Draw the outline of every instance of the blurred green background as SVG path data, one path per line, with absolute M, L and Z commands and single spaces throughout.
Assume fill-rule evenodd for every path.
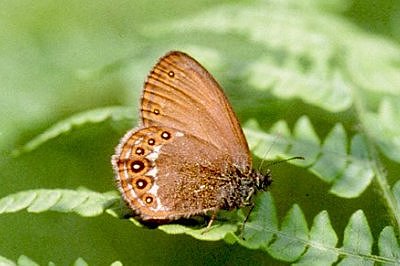
M 115 189 L 110 161 L 114 148 L 125 131 L 134 125 L 135 121 L 106 121 L 81 127 L 46 143 L 34 151 L 15 158 L 10 157 L 10 151 L 21 146 L 58 121 L 82 111 L 109 106 L 131 106 L 135 113 L 143 81 L 156 59 L 171 49 L 182 49 L 203 57 L 203 62 L 222 84 L 242 122 L 254 116 L 265 125 L 281 119 L 293 121 L 298 118 L 298 109 L 320 118 L 322 135 L 332 127 L 331 119 L 340 121 L 343 117 L 327 114 L 319 114 L 317 110 L 296 100 L 283 103 L 268 95 L 261 104 L 270 104 L 272 109 L 262 114 L 252 112 L 251 104 L 258 96 L 243 99 L 240 80 L 235 76 L 243 60 L 254 59 L 263 48 L 256 43 L 244 45 L 243 36 L 234 34 L 200 33 L 185 29 L 185 20 L 210 9 L 226 5 L 232 1 L 196 1 L 0 1 L 0 197 L 19 191 L 38 188 L 76 188 L 82 186 L 95 191 L 103 192 Z M 126 265 L 222 265 L 279 265 L 264 252 L 247 250 L 237 245 L 228 245 L 222 242 L 201 242 L 185 236 L 171 236 L 156 230 L 139 229 L 129 222 L 104 215 L 93 218 L 84 218 L 77 215 L 51 212 L 32 214 L 23 212 L 0 215 L 0 255 L 13 260 L 24 254 L 42 265 L 52 261 L 60 265 L 72 264 L 79 256 L 92 265 L 106 265 L 118 259 Z M 369 199 L 371 188 L 356 203 L 352 200 L 339 200 L 328 193 L 329 186 L 312 177 L 306 170 L 283 164 L 272 168 L 276 182 L 272 188 L 281 216 L 296 202 L 301 202 L 309 223 L 319 210 L 328 209 L 337 232 L 342 232 L 351 213 L 360 208 L 365 209 L 375 236 L 388 221 L 384 207 Z M 336 16 L 348 21 L 368 33 L 379 35 L 398 43 L 400 39 L 400 1 L 334 1 L 330 4 L 318 4 Z M 182 24 L 183 30 L 175 33 L 156 29 L 172 22 Z M 253 1 L 236 1 L 250 7 Z M 283 1 L 292 9 L 293 1 Z

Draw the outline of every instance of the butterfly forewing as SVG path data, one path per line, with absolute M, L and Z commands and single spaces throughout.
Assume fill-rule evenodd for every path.
M 169 53 L 160 59 L 151 72 L 146 82 L 142 99 L 141 110 L 142 121 L 144 126 L 163 126 L 170 127 L 194 136 L 207 142 L 212 144 L 231 156 L 235 158 L 240 158 L 240 165 L 251 167 L 251 161 L 247 144 L 240 126 L 237 119 L 224 94 L 215 80 L 200 64 L 188 55 L 184 53 L 175 51 Z

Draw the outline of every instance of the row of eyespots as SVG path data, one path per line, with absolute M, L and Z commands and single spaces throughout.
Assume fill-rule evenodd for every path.
M 171 138 L 171 134 L 169 132 L 165 131 L 163 131 L 160 135 L 162 139 L 167 140 L 169 140 Z M 145 150 L 141 147 L 137 147 L 135 151 L 135 154 L 138 155 L 143 155 L 145 154 Z M 147 144 L 150 146 L 154 146 L 156 144 L 156 140 L 154 138 L 150 138 L 147 140 Z
M 147 159 L 143 158 L 139 158 L 134 160 L 130 163 L 130 167 L 133 174 L 139 174 L 145 171 L 149 167 L 149 163 Z M 134 179 L 133 182 L 136 189 L 143 192 L 147 190 L 148 186 L 151 186 L 153 181 L 150 177 L 142 175 Z M 154 198 L 151 194 L 146 194 L 142 196 L 142 200 L 148 205 L 152 205 L 154 202 Z M 161 131 L 160 137 L 165 140 L 169 140 L 172 134 L 167 131 Z M 137 147 L 135 150 L 135 154 L 141 156 L 145 155 L 145 149 L 141 147 Z M 149 138 L 146 143 L 150 146 L 156 145 L 156 138 Z

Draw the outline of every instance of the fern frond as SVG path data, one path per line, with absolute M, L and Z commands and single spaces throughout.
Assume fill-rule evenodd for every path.
M 327 211 L 322 211 L 316 216 L 310 230 L 308 230 L 304 215 L 298 206 L 294 205 L 283 220 L 279 230 L 277 230 L 277 224 L 271 225 L 271 219 L 277 222 L 277 218 L 269 216 L 268 220 L 259 219 L 260 213 L 267 213 L 273 215 L 269 210 L 274 207 L 272 197 L 267 193 L 262 193 L 257 199 L 256 207 L 250 217 L 248 223 L 246 223 L 244 235 L 246 240 L 237 239 L 239 243 L 249 248 L 260 248 L 265 250 L 272 256 L 280 260 L 291 262 L 295 262 L 301 265 L 330 265 L 335 262 L 340 258 L 340 265 L 347 265 L 352 262 L 356 265 L 372 265 L 377 262 L 381 263 L 396 264 L 400 263 L 400 257 L 398 253 L 398 244 L 393 232 L 388 229 L 384 229 L 381 234 L 382 242 L 379 248 L 385 250 L 380 250 L 380 256 L 372 254 L 372 248 L 373 240 L 369 226 L 364 213 L 360 210 L 353 213 L 344 231 L 343 244 L 342 248 L 337 247 L 338 242 L 338 238 L 330 222 Z M 262 237 L 258 238 L 246 238 L 246 234 L 257 235 L 257 231 L 259 235 L 269 235 L 263 241 Z
M 330 222 L 327 211 L 323 211 L 316 216 L 309 231 L 303 212 L 296 203 L 287 214 L 280 225 L 277 217 L 276 208 L 271 193 L 263 192 L 256 198 L 255 207 L 244 227 L 243 239 L 236 234 L 240 224 L 235 220 L 226 222 L 222 221 L 216 221 L 209 231 L 204 232 L 204 228 L 198 229 L 177 224 L 170 224 L 159 226 L 159 229 L 169 234 L 186 234 L 198 239 L 211 241 L 224 240 L 231 244 L 236 242 L 248 248 L 264 250 L 277 259 L 290 262 L 296 262 L 300 265 L 313 265 L 308 263 L 315 261 L 324 261 L 328 266 L 340 257 L 342 263 L 370 264 L 377 262 L 393 264 L 400 263 L 400 249 L 392 227 L 385 227 L 381 233 L 379 240 L 380 255 L 372 255 L 372 249 L 373 239 L 364 213 L 360 210 L 354 213 L 351 217 L 344 232 L 343 244 L 341 248 L 336 247 L 338 243 L 338 238 Z M 41 212 L 49 210 L 64 212 L 74 212 L 84 216 L 93 216 L 101 214 L 120 198 L 113 192 L 109 193 L 98 193 L 85 190 L 57 190 L 39 190 L 23 191 L 0 199 L 0 213 L 15 212 L 25 209 L 29 212 Z M 50 198 L 49 203 L 45 203 L 44 197 Z
M 44 143 L 61 135 L 69 132 L 76 128 L 80 127 L 86 124 L 93 123 L 93 124 L 102 122 L 108 119 L 112 119 L 114 121 L 125 119 L 133 119 L 135 112 L 129 108 L 125 107 L 109 107 L 105 108 L 100 108 L 80 113 L 72 116 L 64 120 L 60 121 L 49 128 L 42 133 L 31 140 L 27 143 L 21 148 L 13 151 L 13 155 L 17 156 L 24 152 L 29 152 L 34 150 Z
M 346 198 L 353 198 L 359 196 L 367 187 L 370 184 L 374 174 L 371 167 L 363 138 L 359 135 L 355 135 L 350 141 L 348 139 L 342 125 L 338 124 L 330 131 L 324 141 L 321 141 L 317 135 L 310 121 L 307 117 L 303 116 L 297 122 L 294 127 L 293 134 L 291 134 L 285 121 L 280 121 L 273 125 L 270 130 L 271 134 L 264 133 L 257 125 L 254 121 L 246 125 L 245 132 L 251 149 L 255 155 L 265 160 L 277 159 L 277 156 L 283 157 L 302 156 L 306 159 L 304 161 L 291 161 L 289 162 L 303 167 L 308 167 L 309 170 L 322 180 L 332 185 L 330 192 L 338 196 Z M 270 153 L 268 147 L 272 147 Z
M 51 210 L 51 211 L 64 212 L 74 212 L 82 216 L 95 216 L 100 214 L 107 208 L 120 199 L 115 192 L 101 193 L 85 190 L 50 189 L 38 189 L 36 190 L 32 190 L 24 191 L 9 195 L 0 199 L 0 213 L 13 213 L 25 209 L 29 212 L 38 213 Z

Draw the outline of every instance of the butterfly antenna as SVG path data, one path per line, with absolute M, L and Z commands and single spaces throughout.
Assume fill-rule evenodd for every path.
M 276 135 L 274 140 L 268 149 L 268 150 L 265 151 L 262 157 L 262 159 L 262 160 L 258 168 L 258 171 L 261 171 L 263 165 L 266 160 L 267 159 L 263 159 L 264 158 L 265 158 L 268 153 L 271 153 L 269 152 L 273 149 L 272 148 L 276 142 L 276 139 L 279 137 L 277 136 Z
M 301 156 L 296 156 L 285 159 L 276 161 L 275 161 L 267 165 L 267 167 L 280 163 L 298 159 L 301 160 L 305 160 L 305 158 Z M 276 139 L 280 136 L 275 136 L 275 139 L 270 146 L 267 151 L 263 154 L 263 158 L 271 151 L 273 146 L 276 142 Z M 261 170 L 263 165 L 266 160 L 267 159 L 262 159 L 262 160 L 259 166 L 258 171 L 260 171 Z
M 297 160 L 297 159 L 301 160 L 305 160 L 305 158 L 301 156 L 293 156 L 295 157 L 291 157 L 289 158 L 276 161 L 273 162 L 267 165 L 268 166 L 274 165 L 280 163 L 289 161 L 293 160 Z

